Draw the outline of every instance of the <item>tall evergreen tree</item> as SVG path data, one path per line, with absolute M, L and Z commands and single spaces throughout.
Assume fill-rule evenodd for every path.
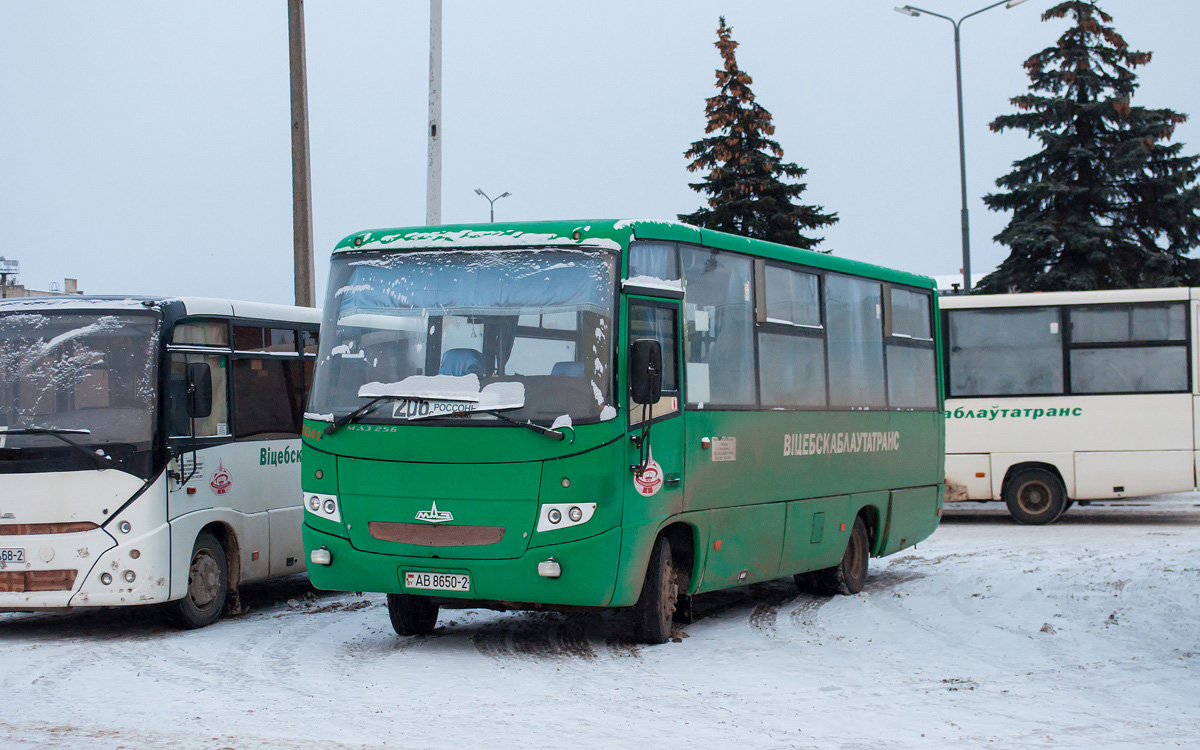
M 1113 19 L 1093 2 L 1071 0 L 1055 5 L 1043 14 L 1042 21 L 1070 17 L 1074 22 L 1054 45 L 1032 56 L 1024 64 L 1030 78 L 1030 92 L 1010 100 L 1021 112 L 997 117 L 991 124 L 992 131 L 1023 130 L 1040 140 L 1043 150 L 1014 164 L 1014 170 L 996 181 L 1006 192 L 991 194 L 983 199 L 991 210 L 1012 211 L 1012 219 L 994 239 L 1012 249 L 1010 256 L 977 286 L 979 292 L 1078 290 L 1192 285 L 1200 282 L 1200 261 L 1185 256 L 1200 244 L 1200 189 L 1196 187 L 1198 156 L 1181 156 L 1182 143 L 1169 144 L 1175 127 L 1187 117 L 1169 109 L 1147 109 L 1129 104 L 1138 85 L 1133 69 L 1149 62 L 1152 53 L 1133 51 L 1110 25 Z
M 836 213 L 825 214 L 822 206 L 797 205 L 793 203 L 807 187 L 805 183 L 787 184 L 782 178 L 800 178 L 808 171 L 792 163 L 782 163 L 783 149 L 772 137 L 775 130 L 770 113 L 756 102 L 750 87 L 752 78 L 738 68 L 734 52 L 739 44 L 731 39 L 731 30 L 721 16 L 716 45 L 724 62 L 723 68 L 716 70 L 718 94 L 706 100 L 707 137 L 693 143 L 684 156 L 692 160 L 688 167 L 689 172 L 708 170 L 702 182 L 688 184 L 691 188 L 707 196 L 707 205 L 690 214 L 679 214 L 679 220 L 703 227 L 771 241 L 812 250 L 823 238 L 806 236 L 801 232 L 831 225 L 838 220 Z

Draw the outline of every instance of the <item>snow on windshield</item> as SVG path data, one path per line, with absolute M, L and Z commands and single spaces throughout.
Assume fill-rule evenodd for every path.
M 440 400 L 462 399 L 465 380 L 454 381 L 455 393 L 444 392 L 448 378 L 474 377 L 468 395 L 497 394 L 499 382 L 520 385 L 524 408 L 516 417 L 548 423 L 567 412 L 576 424 L 606 418 L 611 386 L 611 328 L 616 290 L 616 256 L 610 252 L 574 247 L 504 248 L 429 250 L 398 253 L 350 253 L 334 255 L 322 342 L 311 403 L 313 413 L 346 413 L 361 404 L 360 398 L 383 395 Z M 506 409 L 515 402 L 510 392 L 501 399 Z M 410 393 L 386 392 L 402 384 Z
M 0 422 L 9 427 L 30 426 L 87 429 L 125 440 L 149 440 L 151 411 L 156 397 L 154 353 L 157 349 L 157 322 L 149 315 L 103 315 L 69 312 L 47 314 L 26 312 L 0 315 Z

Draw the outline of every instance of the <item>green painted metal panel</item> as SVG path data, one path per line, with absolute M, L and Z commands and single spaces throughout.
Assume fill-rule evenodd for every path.
M 516 558 L 524 553 L 536 522 L 541 471 L 541 462 L 493 465 L 483 464 L 458 464 L 454 465 L 387 462 L 341 456 L 338 460 L 339 486 L 343 519 L 354 547 L 365 551 L 419 557 L 448 556 L 465 559 L 484 558 Z M 500 527 L 504 529 L 503 538 L 495 544 L 446 548 L 400 543 L 377 538 L 369 532 L 371 522 L 404 523 L 424 523 L 417 514 L 438 511 L 453 517 L 440 526 Z
M 887 555 L 913 545 L 931 535 L 938 524 L 941 505 L 941 495 L 938 487 L 920 487 L 893 491 L 891 495 L 890 510 L 882 554 Z
M 577 606 L 608 606 L 612 600 L 616 577 L 616 561 L 621 547 L 622 529 L 612 529 L 596 536 L 547 548 L 529 550 L 519 558 L 508 560 L 469 560 L 450 558 L 435 560 L 358 551 L 346 539 L 317 531 L 307 524 L 303 531 L 306 550 L 325 546 L 331 552 L 332 564 L 328 566 L 309 565 L 309 577 L 315 587 L 326 590 L 404 593 L 402 579 L 405 571 L 466 573 L 471 576 L 473 597 L 440 592 L 436 595 L 450 598 L 474 598 L 496 601 L 525 602 Z M 556 580 L 538 576 L 537 565 L 552 554 L 562 567 L 562 576 Z
M 811 545 L 819 545 L 823 540 L 824 534 L 825 516 L 825 512 L 814 512 L 812 516 L 811 534 L 809 540 Z M 810 554 L 808 559 L 812 559 Z
M 778 578 L 785 525 L 786 503 L 768 503 L 759 505 L 725 508 L 709 511 L 709 520 L 712 530 L 712 538 L 706 558 L 702 590 L 708 591 Z

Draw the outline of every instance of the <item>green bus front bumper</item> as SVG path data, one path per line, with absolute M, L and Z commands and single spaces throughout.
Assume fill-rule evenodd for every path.
M 303 529 L 305 549 L 309 552 L 323 547 L 331 553 L 330 565 L 308 564 L 308 573 L 313 586 L 326 590 L 416 594 L 458 599 L 571 606 L 607 606 L 612 602 L 621 547 L 621 528 L 616 528 L 585 539 L 529 549 L 521 557 L 510 559 L 464 559 L 397 556 L 357 550 L 345 538 L 315 530 L 306 524 Z M 471 578 L 471 592 L 408 590 L 404 587 L 404 573 L 409 571 L 466 574 Z M 537 565 L 553 556 L 562 568 L 559 578 L 541 577 Z

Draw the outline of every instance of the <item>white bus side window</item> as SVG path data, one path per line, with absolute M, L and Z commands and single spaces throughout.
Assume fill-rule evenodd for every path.
M 948 396 L 1054 395 L 1064 392 L 1062 345 L 1059 308 L 966 309 L 949 311 L 948 341 L 950 382 Z
M 299 436 L 303 415 L 303 370 L 299 359 L 239 358 L 233 361 L 234 430 L 236 440 L 293 438 Z
M 1182 303 L 1163 305 L 1118 305 L 1072 308 L 1068 312 L 1071 327 L 1070 370 L 1071 393 L 1108 393 L 1181 392 L 1188 390 L 1188 364 L 1186 341 L 1186 308 Z
M 195 437 L 216 437 L 229 435 L 229 419 L 227 385 L 228 377 L 227 372 L 228 356 L 221 354 L 173 353 L 171 357 L 170 370 L 167 386 L 168 396 L 169 430 L 172 437 L 187 436 L 191 434 L 191 423 L 187 415 L 186 400 L 186 365 L 190 363 L 205 363 L 209 365 L 212 382 L 212 405 L 210 414 L 206 417 L 195 419 Z

